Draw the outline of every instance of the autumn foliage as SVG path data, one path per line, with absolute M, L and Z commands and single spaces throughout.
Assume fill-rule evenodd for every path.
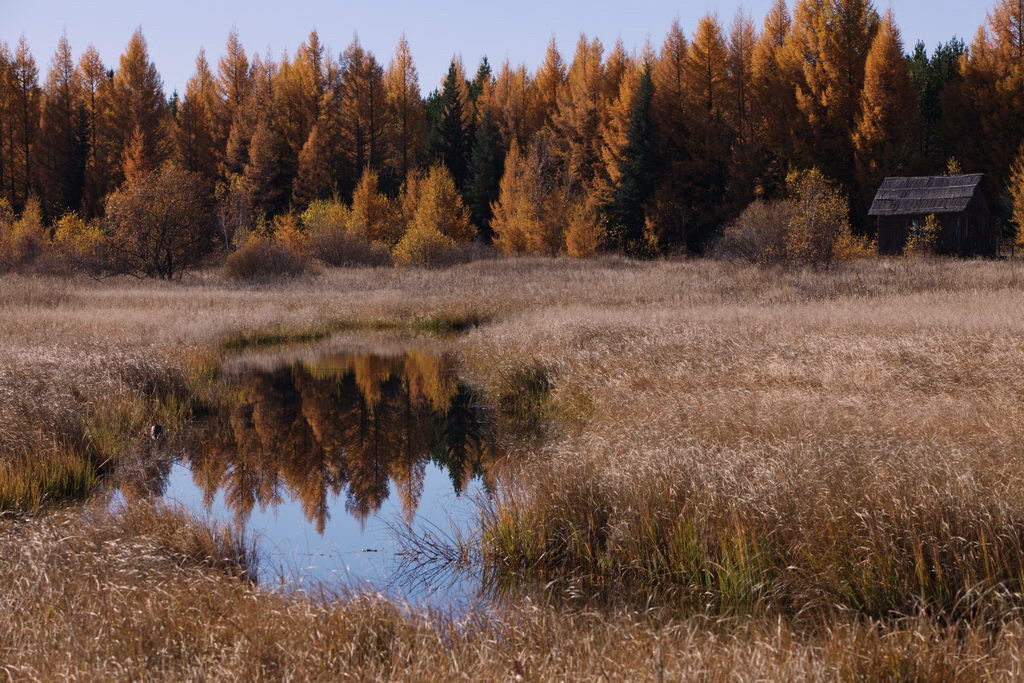
M 760 25 L 742 10 L 728 23 L 706 15 L 688 33 L 675 21 L 660 45 L 635 52 L 581 34 L 568 60 L 553 39 L 536 71 L 506 62 L 495 69 L 485 58 L 474 70 L 457 58 L 424 97 L 409 43 L 402 37 L 386 65 L 357 41 L 334 53 L 315 30 L 298 48 L 279 59 L 248 53 L 234 32 L 216 61 L 201 52 L 182 95 L 169 97 L 139 29 L 116 64 L 106 65 L 92 46 L 77 58 L 64 37 L 43 75 L 26 41 L 0 46 L 0 192 L 11 218 L 2 220 L 5 267 L 18 267 L 55 243 L 58 223 L 73 213 L 104 239 L 121 229 L 108 214 L 109 196 L 159 176 L 168 161 L 185 171 L 213 217 L 213 238 L 196 241 L 190 263 L 240 247 L 236 234 L 273 233 L 274 219 L 289 214 L 308 251 L 373 244 L 404 264 L 460 243 L 493 242 L 502 253 L 587 255 L 603 249 L 641 256 L 706 252 L 755 200 L 770 202 L 789 195 L 788 175 L 816 168 L 848 202 L 852 234 L 871 236 L 867 207 L 880 181 L 889 174 L 941 174 L 948 159 L 956 157 L 967 172 L 984 172 L 997 217 L 1020 224 L 1020 149 L 1024 140 L 1024 8 L 1018 0 L 998 0 L 969 45 L 955 38 L 929 52 L 920 42 L 909 54 L 891 9 L 882 17 L 873 0 L 798 0 L 793 7 L 776 0 Z M 324 206 L 346 207 L 333 232 L 311 227 L 317 211 Z

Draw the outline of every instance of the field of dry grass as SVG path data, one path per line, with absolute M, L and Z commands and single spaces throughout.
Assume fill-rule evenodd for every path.
M 1014 262 L 962 262 L 924 259 L 863 261 L 830 272 L 762 270 L 712 262 L 650 263 L 526 259 L 476 263 L 444 270 L 332 270 L 308 279 L 263 286 L 228 285 L 209 273 L 178 283 L 0 278 L 0 507 L 19 513 L 0 522 L 0 615 L 39 614 L 39 619 L 0 618 L 0 668 L 15 677 L 322 678 L 486 679 L 703 678 L 1015 678 L 1021 674 L 1024 597 L 1024 415 L 1024 274 Z M 531 475 L 486 513 L 479 543 L 488 578 L 509 603 L 489 616 L 410 615 L 398 606 L 371 599 L 305 599 L 260 591 L 238 574 L 240 541 L 202 533 L 172 534 L 158 511 L 111 517 L 88 506 L 47 511 L 54 503 L 88 494 L 95 478 L 138 450 L 144 427 L 156 416 L 173 426 L 190 419 L 188 384 L 217 350 L 292 339 L 363 338 L 366 328 L 421 334 L 477 324 L 451 342 L 464 356 L 469 380 L 504 395 L 538 371 L 552 388 L 543 408 L 553 438 L 531 457 Z M 238 562 L 210 561 L 227 543 Z

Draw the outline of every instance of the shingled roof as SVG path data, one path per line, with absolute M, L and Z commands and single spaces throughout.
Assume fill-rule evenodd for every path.
M 950 213 L 958 213 L 966 210 L 971 200 L 976 195 L 984 174 L 965 175 L 918 177 L 892 177 L 885 179 L 875 197 L 869 212 L 871 216 L 922 215 Z

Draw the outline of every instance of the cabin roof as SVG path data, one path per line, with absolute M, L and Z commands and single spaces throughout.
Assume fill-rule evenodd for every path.
M 920 215 L 958 213 L 965 211 L 973 198 L 978 192 L 984 174 L 969 174 L 965 175 L 910 177 L 894 177 L 886 178 L 877 192 L 869 212 L 869 216 Z

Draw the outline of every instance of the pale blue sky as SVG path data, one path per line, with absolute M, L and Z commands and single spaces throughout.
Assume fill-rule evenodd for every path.
M 658 46 L 673 18 L 678 17 L 689 35 L 703 14 L 716 11 L 726 27 L 741 3 L 759 25 L 772 0 L 700 0 L 696 1 L 638 0 L 515 0 L 500 3 L 472 2 L 465 0 L 332 0 L 163 0 L 0 0 L 0 40 L 13 45 L 24 32 L 44 75 L 61 31 L 65 29 L 76 55 L 92 42 L 108 65 L 114 65 L 134 28 L 141 25 L 168 93 L 175 89 L 181 92 L 193 69 L 196 52 L 203 47 L 214 64 L 233 25 L 249 52 L 293 52 L 312 27 L 317 29 L 323 41 L 337 53 L 356 35 L 386 65 L 401 33 L 407 33 L 425 92 L 438 84 L 453 53 L 460 53 L 471 71 L 485 53 L 496 68 L 506 58 L 535 67 L 553 35 L 568 60 L 580 31 L 599 37 L 609 48 L 620 36 L 628 48 L 640 49 L 648 38 Z M 893 0 L 875 3 L 881 12 L 892 6 L 908 47 L 920 38 L 930 47 L 955 35 L 971 39 L 995 0 Z

